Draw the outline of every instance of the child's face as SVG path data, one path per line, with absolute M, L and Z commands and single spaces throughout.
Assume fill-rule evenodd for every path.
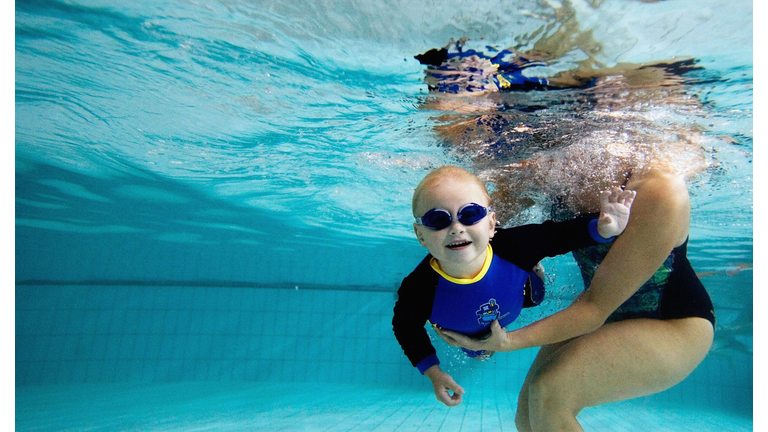
M 487 250 L 487 246 L 495 231 L 495 213 L 490 213 L 474 225 L 466 226 L 458 222 L 457 213 L 460 208 L 469 203 L 475 203 L 485 206 L 489 204 L 486 195 L 476 183 L 452 179 L 443 179 L 439 184 L 424 191 L 416 207 L 417 216 L 421 216 L 432 208 L 444 209 L 450 212 L 452 217 L 451 225 L 441 230 L 434 230 L 422 225 L 414 224 L 414 231 L 421 245 L 427 248 L 438 261 L 442 270 L 450 276 L 458 278 L 471 278 L 478 274 L 482 268 Z

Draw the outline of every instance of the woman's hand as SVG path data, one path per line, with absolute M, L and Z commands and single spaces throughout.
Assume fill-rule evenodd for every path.
M 502 351 L 513 351 L 514 349 L 509 346 L 509 341 L 507 333 L 500 325 L 496 319 L 490 325 L 491 334 L 488 338 L 481 340 L 472 338 L 454 331 L 437 328 L 435 329 L 436 333 L 450 345 L 465 348 L 476 351 L 482 350 L 495 352 Z

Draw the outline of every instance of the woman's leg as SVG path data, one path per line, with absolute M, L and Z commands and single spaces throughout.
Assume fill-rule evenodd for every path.
M 520 396 L 517 419 L 519 431 L 582 430 L 575 418 L 583 408 L 660 392 L 677 384 L 692 372 L 706 356 L 713 340 L 713 329 L 710 322 L 701 318 L 687 318 L 675 320 L 634 319 L 608 324 L 589 334 L 576 338 L 561 345 L 542 348 L 527 377 Z M 527 422 L 531 429 L 525 428 Z

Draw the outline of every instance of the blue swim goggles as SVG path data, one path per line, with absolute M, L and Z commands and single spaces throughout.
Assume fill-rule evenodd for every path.
M 453 220 L 451 213 L 448 210 L 436 208 L 428 211 L 420 218 L 415 218 L 416 223 L 437 231 L 444 229 L 450 226 Z M 474 225 L 484 218 L 492 211 L 491 206 L 487 207 L 474 203 L 464 205 L 460 208 L 457 214 L 457 218 L 460 223 L 466 226 Z

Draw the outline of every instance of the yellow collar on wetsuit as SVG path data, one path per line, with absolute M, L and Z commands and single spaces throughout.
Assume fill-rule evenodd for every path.
M 457 284 L 472 284 L 482 279 L 487 272 L 491 264 L 493 256 L 492 246 L 488 244 L 484 263 L 479 273 L 472 278 L 455 278 L 447 274 L 440 269 L 438 261 L 433 256 L 430 261 L 430 265 L 437 273 L 450 282 Z

